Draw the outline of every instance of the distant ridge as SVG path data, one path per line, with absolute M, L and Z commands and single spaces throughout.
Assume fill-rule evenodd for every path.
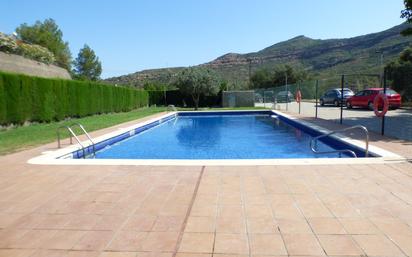
M 398 57 L 399 53 L 406 47 L 412 43 L 412 37 L 404 37 L 400 35 L 401 31 L 410 25 L 404 23 L 384 31 L 351 38 L 339 39 L 328 39 L 326 40 L 314 39 L 301 35 L 286 41 L 280 42 L 256 52 L 244 54 L 230 53 L 221 56 L 212 61 L 200 65 L 213 69 L 231 84 L 235 88 L 246 88 L 249 74 L 249 67 L 253 73 L 256 69 L 265 68 L 272 69 L 278 65 L 287 64 L 300 67 L 306 70 L 319 78 L 323 78 L 343 73 L 362 72 L 377 72 L 379 69 L 379 56 L 375 50 L 383 50 L 385 63 L 389 62 Z M 168 68 L 147 70 L 117 77 L 108 78 L 107 81 L 120 84 L 130 84 L 141 87 L 145 81 L 149 81 L 154 80 L 164 82 L 168 82 L 178 72 L 185 67 Z

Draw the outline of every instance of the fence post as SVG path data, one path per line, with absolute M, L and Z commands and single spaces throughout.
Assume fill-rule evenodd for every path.
M 288 111 L 288 100 L 289 96 L 288 91 L 288 86 L 286 83 L 285 87 L 286 91 L 286 111 Z
M 319 80 L 316 80 L 315 89 L 315 100 L 316 98 L 315 103 L 315 118 L 318 118 L 318 84 Z
M 344 123 L 343 122 L 343 102 L 344 96 L 343 98 L 344 87 L 344 83 L 345 77 L 346 76 L 342 75 L 341 80 L 341 101 L 340 116 L 340 124 Z
M 299 104 L 298 102 L 299 106 L 299 115 L 301 112 L 301 98 L 303 97 L 300 97 Z M 300 88 L 300 82 L 298 85 L 298 92 L 300 92 L 300 96 L 301 95 Z
M 384 69 L 383 80 L 383 92 L 385 96 L 386 94 L 387 84 L 387 80 L 386 80 L 387 78 L 386 69 Z M 384 135 L 385 129 L 385 115 L 382 116 L 381 129 L 381 135 Z M 382 82 L 382 79 L 381 80 Z
M 263 89 L 263 104 L 264 108 L 266 108 L 265 99 L 265 89 Z

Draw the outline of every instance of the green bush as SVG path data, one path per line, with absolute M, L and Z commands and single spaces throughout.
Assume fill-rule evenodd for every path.
M 21 102 L 21 95 L 20 88 L 21 82 L 18 75 L 11 74 L 7 76 L 3 76 L 4 89 L 6 102 L 6 123 L 11 123 L 20 124 L 24 122 L 24 119 L 20 108 Z
M 18 50 L 18 46 L 16 42 L 13 38 L 9 37 L 6 35 L 0 32 L 0 51 L 8 53 L 16 53 Z
M 19 104 L 20 113 L 22 122 L 29 120 L 31 120 L 33 112 L 32 109 L 32 87 L 33 89 L 32 80 L 28 77 L 21 77 L 20 80 L 20 89 L 19 94 L 20 94 L 19 98 L 20 102 Z
M 165 92 L 163 91 L 147 91 L 149 95 L 149 105 L 164 105 L 165 103 Z
M 3 52 L 20 55 L 25 57 L 31 59 L 42 62 L 48 64 L 54 63 L 56 60 L 54 54 L 46 48 L 39 45 L 32 44 L 28 44 L 12 38 L 0 32 L 0 51 Z
M 28 58 L 31 59 L 35 60 L 48 64 L 54 63 L 56 61 L 54 55 L 46 48 L 38 45 L 34 45 L 23 43 L 18 43 L 19 48 L 17 52 L 16 53 Z
M 2 76 L 0 76 L 0 124 L 6 123 L 7 119 L 6 108 L 6 99 L 4 85 Z
M 68 96 L 66 80 L 55 80 L 53 84 L 53 93 L 55 96 L 55 100 L 54 104 L 55 106 L 55 110 L 56 120 L 62 120 L 66 118 L 71 116 L 70 113 L 69 94 Z
M 90 115 L 113 112 L 130 111 L 134 109 L 148 105 L 149 99 L 149 94 L 145 91 L 127 87 L 117 87 L 110 85 L 99 83 L 69 80 L 55 79 L 48 79 L 17 74 L 12 74 L 0 72 L 0 124 L 4 125 L 11 124 L 21 124 L 27 121 L 46 122 L 62 120 L 69 117 L 82 117 Z

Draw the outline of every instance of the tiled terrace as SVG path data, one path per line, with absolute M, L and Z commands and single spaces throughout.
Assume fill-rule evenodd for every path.
M 168 257 L 175 256 L 179 257 L 292 256 L 412 256 L 412 164 L 406 162 L 381 165 L 287 166 L 220 167 L 205 166 L 193 167 L 93 166 L 43 166 L 25 164 L 28 159 L 54 147 L 54 143 L 0 158 L 0 257 L 56 256 L 61 257 L 130 257 Z M 410 145 L 398 146 L 406 152 Z M 394 144 L 382 141 L 377 144 Z M 94 134 L 104 133 L 112 128 Z

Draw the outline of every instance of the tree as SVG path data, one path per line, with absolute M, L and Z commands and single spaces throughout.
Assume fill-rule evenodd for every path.
M 209 69 L 204 68 L 200 67 L 191 67 L 185 69 L 178 74 L 174 84 L 183 94 L 187 94 L 191 96 L 194 102 L 195 106 L 195 110 L 197 110 L 199 106 L 200 95 L 204 95 L 206 96 L 216 94 L 218 91 L 220 86 L 220 82 L 216 73 Z
M 405 18 L 406 19 L 408 23 L 412 23 L 412 0 L 404 0 L 405 9 L 401 11 L 401 18 Z M 411 27 L 402 31 L 401 34 L 405 36 L 409 36 L 412 35 L 412 27 Z
M 268 88 L 273 87 L 272 80 L 272 76 L 273 74 L 267 69 L 258 69 L 251 77 L 251 84 L 252 88 Z
M 391 80 L 391 87 L 397 91 L 402 95 L 402 101 L 412 101 L 412 46 L 403 51 L 400 55 L 399 59 L 390 63 L 385 67 L 387 74 L 389 80 Z
M 102 67 L 101 63 L 93 50 L 86 44 L 85 44 L 83 48 L 79 50 L 78 57 L 75 59 L 74 64 L 75 68 L 73 72 L 78 79 L 95 81 L 99 79 L 102 71 Z
M 25 42 L 42 46 L 46 48 L 51 51 L 54 55 L 56 59 L 56 63 L 60 66 L 68 70 L 72 69 L 71 68 L 71 55 L 68 44 L 67 42 L 63 41 L 63 34 L 53 19 L 46 19 L 44 22 L 38 21 L 32 26 L 28 25 L 25 23 L 20 25 L 16 30 L 17 35 L 19 39 Z
M 251 78 L 253 88 L 268 88 L 273 87 L 282 86 L 286 84 L 286 78 L 288 84 L 292 84 L 305 80 L 309 79 L 309 75 L 305 71 L 298 69 L 292 68 L 294 67 L 287 65 L 276 67 L 272 72 L 267 69 L 263 69 L 256 71 L 254 75 Z
M 410 47 L 406 48 L 403 52 L 402 51 L 399 58 L 400 62 L 408 62 L 412 63 L 412 47 Z
M 308 73 L 300 69 L 295 68 L 289 65 L 283 65 L 285 66 L 281 66 L 274 70 L 273 76 L 272 79 L 274 85 L 277 86 L 285 85 L 286 83 L 286 78 L 287 80 L 287 84 L 294 84 L 298 82 L 299 81 L 303 81 L 309 79 Z
M 143 85 L 144 90 L 151 91 L 164 91 L 168 89 L 168 85 L 160 82 L 158 81 L 145 81 Z
M 229 89 L 229 82 L 226 80 L 221 80 L 219 87 L 219 91 L 228 91 Z

